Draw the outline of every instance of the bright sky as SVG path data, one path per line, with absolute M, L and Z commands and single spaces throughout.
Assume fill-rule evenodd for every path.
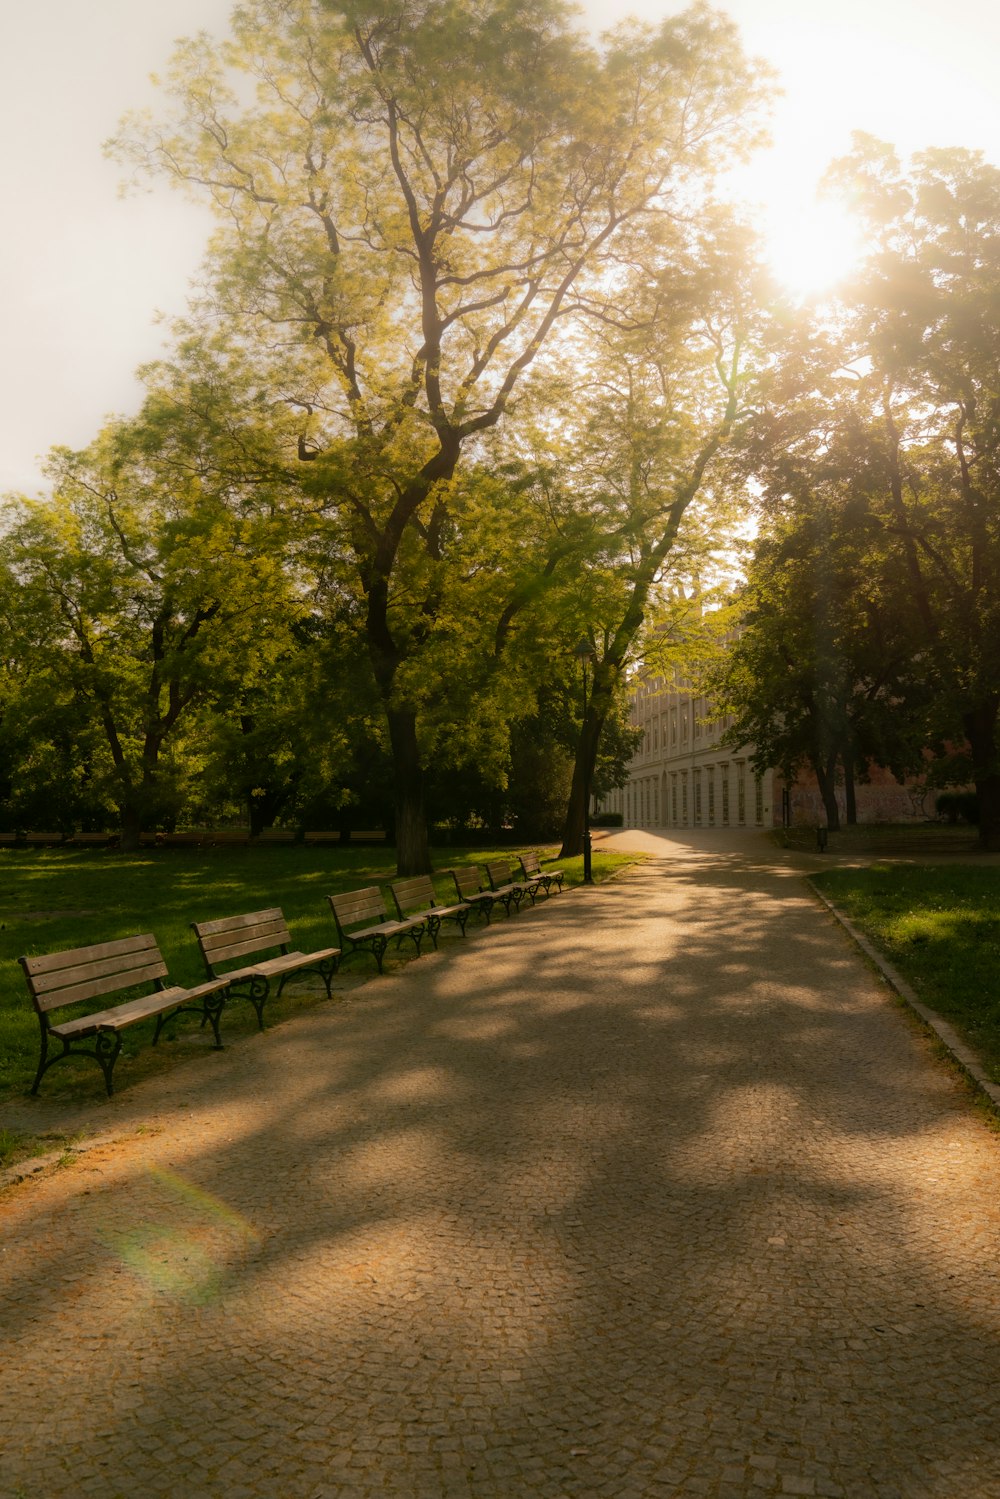
M 55 443 L 81 447 L 93 437 L 106 413 L 134 411 L 140 396 L 133 369 L 161 351 L 164 335 L 153 316 L 180 313 L 209 229 L 209 216 L 167 191 L 119 200 L 117 167 L 103 160 L 100 148 L 125 110 L 155 101 L 147 76 L 166 62 L 173 38 L 196 30 L 225 31 L 230 0 L 0 0 L 0 197 L 6 209 L 0 244 L 3 356 L 0 366 L 0 491 L 41 487 L 38 459 Z M 785 92 L 774 118 L 775 149 L 751 172 L 747 189 L 763 203 L 776 269 L 799 290 L 835 275 L 849 252 L 842 225 L 816 208 L 815 183 L 831 159 L 848 148 L 851 129 L 863 129 L 908 151 L 928 146 L 968 145 L 1000 164 L 1000 115 L 994 99 L 1000 69 L 1000 6 L 993 0 L 731 0 L 720 5 L 739 23 L 748 50 L 777 66 Z M 588 22 L 600 30 L 630 11 L 652 21 L 684 7 L 671 0 L 584 0 Z

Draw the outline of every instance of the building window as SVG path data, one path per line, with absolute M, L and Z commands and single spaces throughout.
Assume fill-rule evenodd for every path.
M 709 826 L 714 826 L 715 822 L 715 766 L 710 766 L 706 768 L 707 788 L 708 822 Z
M 729 768 L 728 763 L 724 763 L 719 766 L 721 782 L 721 822 L 723 826 L 729 826 L 730 818 L 729 775 Z
M 757 825 L 762 825 L 764 820 L 763 801 L 763 782 L 761 777 L 755 777 L 755 821 Z
M 745 762 L 736 762 L 737 792 L 737 820 L 739 825 L 745 825 L 746 819 L 746 787 Z
M 688 820 L 688 773 L 685 771 L 681 773 L 681 817 L 682 825 L 687 826 Z
M 675 745 L 677 741 L 677 708 L 672 708 L 670 715 L 670 739 L 671 745 Z
M 673 825 L 677 825 L 677 774 L 675 772 L 671 774 L 671 821 Z
M 694 816 L 694 822 L 696 826 L 700 826 L 702 822 L 702 774 L 700 768 L 694 768 L 693 774 Z

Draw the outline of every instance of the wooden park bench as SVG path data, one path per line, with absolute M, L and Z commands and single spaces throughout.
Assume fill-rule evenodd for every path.
M 418 957 L 425 928 L 424 920 L 417 917 L 406 917 L 396 920 L 389 918 L 381 891 L 377 886 L 360 889 L 329 896 L 328 899 L 337 925 L 338 937 L 347 957 L 358 951 L 367 950 L 375 957 L 379 973 L 383 972 L 383 959 L 390 940 L 395 940 L 398 949 L 404 936 L 413 940 Z
M 42 956 L 19 958 L 41 1026 L 40 1058 L 31 1093 L 35 1095 L 46 1069 L 71 1054 L 92 1057 L 101 1068 L 109 1097 L 113 1092 L 113 1071 L 122 1047 L 124 1029 L 150 1018 L 157 1019 L 152 1043 L 156 1045 L 163 1025 L 177 1013 L 194 1011 L 211 1024 L 217 1047 L 221 1047 L 219 1019 L 226 997 L 229 979 L 219 977 L 190 989 L 166 986 L 167 969 L 152 933 Z M 152 991 L 104 1009 L 81 1012 L 82 1005 L 152 983 Z M 62 1052 L 49 1056 L 49 1039 L 61 1042 Z M 53 1021 L 53 1014 L 74 1007 L 77 1013 Z M 93 1039 L 93 1049 L 77 1044 Z
M 535 901 L 535 886 L 529 882 L 515 878 L 513 870 L 506 860 L 487 862 L 485 867 L 490 887 L 497 899 L 503 902 L 508 916 L 512 902 L 517 911 L 525 895 L 529 896 L 532 906 Z
M 482 888 L 480 871 L 475 866 L 460 866 L 450 871 L 459 900 L 478 911 L 485 917 L 487 924 L 490 922 L 492 909 L 498 898 L 490 887 Z
M 472 910 L 471 904 L 463 901 L 446 906 L 438 902 L 432 879 L 426 874 L 395 881 L 390 886 L 399 918 L 417 917 L 423 920 L 436 951 L 438 935 L 443 922 L 449 921 L 456 923 L 464 937 L 466 923 Z
M 543 890 L 547 897 L 552 893 L 551 888 L 554 883 L 557 893 L 561 891 L 565 872 L 559 869 L 543 871 L 537 851 L 520 855 L 519 861 L 524 880 Z
M 332 978 L 337 970 L 341 950 L 332 948 L 306 953 L 290 949 L 291 937 L 280 907 L 192 924 L 207 971 L 212 978 L 224 978 L 231 990 L 231 996 L 248 998 L 256 1011 L 259 1027 L 263 1030 L 263 1007 L 274 979 L 278 981 L 277 992 L 279 996 L 288 980 L 297 975 L 310 972 L 319 974 L 330 998 Z M 256 960 L 219 973 L 219 965 L 227 965 L 253 954 Z M 259 957 L 270 952 L 275 955 Z

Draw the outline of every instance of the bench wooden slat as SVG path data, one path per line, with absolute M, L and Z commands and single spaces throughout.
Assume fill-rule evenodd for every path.
M 213 936 L 219 933 L 235 931 L 245 927 L 277 922 L 284 926 L 284 917 L 280 908 L 272 908 L 265 910 L 203 922 L 192 923 L 201 937 Z
M 70 971 L 73 978 L 80 980 L 41 992 L 37 988 L 33 991 L 39 1010 L 47 1011 L 71 1005 L 92 998 L 122 991 L 144 982 L 159 980 L 166 976 L 167 970 L 161 958 L 157 954 L 157 960 L 138 967 L 133 966 L 110 973 L 102 972 L 102 964 L 93 965 L 96 972 L 89 977 L 81 980 L 81 975 L 86 972 L 86 965 L 79 969 Z
M 136 998 L 103 1011 L 91 1013 L 50 1027 L 51 1034 L 58 1036 L 72 1036 L 83 1037 L 99 1029 L 119 1030 L 128 1026 L 139 1020 L 157 1015 L 182 1003 L 188 995 L 184 989 L 172 988 Z
M 212 945 L 206 942 L 204 948 L 206 956 L 210 957 L 213 964 L 227 963 L 249 954 L 287 944 L 289 933 L 283 932 L 257 934 L 241 942 Z
M 419 900 L 431 903 L 436 899 L 433 883 L 429 875 L 420 875 L 393 881 L 391 887 L 399 903 L 405 904 Z
M 311 953 L 307 955 L 300 952 L 291 953 L 263 960 L 259 963 L 230 971 L 225 977 L 231 982 L 236 980 L 249 978 L 255 975 L 269 977 L 299 969 L 305 961 L 316 962 L 340 956 L 340 948 L 329 948 Z
M 222 934 L 204 939 L 202 944 L 205 954 L 211 956 L 213 962 L 225 962 L 251 952 L 287 945 L 291 939 L 287 926 L 284 921 L 253 928 L 244 928 L 238 933 Z
M 147 933 L 102 944 L 97 944 L 52 954 L 25 957 L 22 962 L 25 972 L 32 976 L 56 970 L 126 954 L 157 949 L 155 935 Z
M 336 914 L 345 926 L 374 917 L 380 917 L 384 919 L 386 915 L 384 899 L 378 886 L 366 888 L 331 896 L 330 900 Z

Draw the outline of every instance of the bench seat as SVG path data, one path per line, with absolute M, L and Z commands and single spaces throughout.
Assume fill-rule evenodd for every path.
M 231 982 L 258 977 L 265 977 L 269 979 L 282 975 L 289 977 L 294 973 L 308 971 L 308 968 L 317 967 L 322 961 L 340 958 L 340 948 L 330 948 L 316 951 L 310 954 L 294 951 L 241 968 L 228 971 L 226 976 Z
M 213 995 L 222 992 L 222 981 L 217 981 L 188 989 L 177 986 L 142 996 L 107 1009 L 48 1026 L 49 1034 L 59 1038 L 86 1038 L 101 1030 L 119 1031 L 147 1018 L 157 1017 L 206 995 Z

